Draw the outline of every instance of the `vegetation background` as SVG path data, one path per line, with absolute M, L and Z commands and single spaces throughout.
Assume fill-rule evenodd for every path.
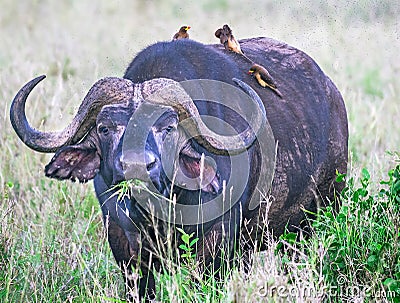
M 206 43 L 218 43 L 213 31 L 227 22 L 233 29 L 237 38 L 268 36 L 292 45 L 308 53 L 332 79 L 343 95 L 348 113 L 350 137 L 350 154 L 349 175 L 357 179 L 367 177 L 378 189 L 378 183 L 394 165 L 394 159 L 385 152 L 399 150 L 400 88 L 400 2 L 390 0 L 320 1 L 316 0 L 296 1 L 266 1 L 212 0 L 198 1 L 158 0 L 144 1 L 112 0 L 90 1 L 85 0 L 27 1 L 0 0 L 0 298 L 0 302 L 117 302 L 123 295 L 123 287 L 119 273 L 105 238 L 99 205 L 94 195 L 91 183 L 81 185 L 50 180 L 44 177 L 43 168 L 52 156 L 33 152 L 23 145 L 12 130 L 9 120 L 9 108 L 14 95 L 23 84 L 37 75 L 46 74 L 48 78 L 38 86 L 29 98 L 27 114 L 30 122 L 42 130 L 58 130 L 67 125 L 87 91 L 97 79 L 107 76 L 122 76 L 128 64 L 137 52 L 156 41 L 169 40 L 181 25 L 191 25 L 190 38 Z M 251 283 L 232 279 L 227 281 L 224 300 L 228 303 L 241 294 L 250 294 Z M 265 271 L 254 279 L 284 279 L 285 275 L 272 269 L 267 275 Z M 318 285 L 322 275 L 299 272 L 297 284 L 314 278 Z M 277 256 L 269 265 L 274 264 L 280 260 Z M 366 175 L 363 167 L 368 168 L 370 174 Z M 275 258 L 273 249 L 268 256 Z M 169 301 L 183 300 L 170 297 Z M 299 302 L 307 298 L 294 298 Z

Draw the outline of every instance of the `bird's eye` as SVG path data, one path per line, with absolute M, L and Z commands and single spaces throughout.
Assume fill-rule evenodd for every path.
M 109 133 L 109 128 L 105 126 L 100 126 L 98 130 L 99 133 L 105 136 L 107 136 Z

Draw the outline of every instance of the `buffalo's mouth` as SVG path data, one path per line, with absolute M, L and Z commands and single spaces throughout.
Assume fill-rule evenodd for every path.
M 114 187 L 116 189 L 118 197 L 128 198 L 133 202 L 137 201 L 138 196 L 134 193 L 139 193 L 142 191 L 146 191 L 155 198 L 160 198 L 173 199 L 174 194 L 178 200 L 183 195 L 188 194 L 192 195 L 194 194 L 201 195 L 207 200 L 221 193 L 222 189 L 221 175 L 218 172 L 216 163 L 212 158 L 199 153 L 191 145 L 189 140 L 180 151 L 178 159 L 176 161 L 176 169 L 172 175 L 166 173 L 161 164 L 159 174 L 152 174 L 151 167 L 147 167 L 147 172 L 148 178 L 143 178 L 136 176 L 119 181 Z

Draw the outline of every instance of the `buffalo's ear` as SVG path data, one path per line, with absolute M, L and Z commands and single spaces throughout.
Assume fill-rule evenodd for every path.
M 202 178 L 203 182 L 200 186 L 203 192 L 205 192 L 217 194 L 222 187 L 216 166 L 208 160 L 205 160 L 203 164 L 203 168 L 201 168 L 201 160 L 197 158 L 192 157 L 185 155 L 181 155 L 179 159 L 181 169 L 185 176 L 194 179 L 200 179 L 200 173 L 204 174 Z
M 86 182 L 94 177 L 100 169 L 100 156 L 96 148 L 89 148 L 83 145 L 64 146 L 57 152 L 45 168 L 45 173 L 47 177 L 54 178 L 62 180 L 67 179 L 71 179 L 72 181 L 79 180 L 79 182 Z

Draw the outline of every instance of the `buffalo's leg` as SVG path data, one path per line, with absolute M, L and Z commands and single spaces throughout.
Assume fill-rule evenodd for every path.
M 139 254 L 141 250 L 133 249 L 125 232 L 115 221 L 108 216 L 106 216 L 105 221 L 106 227 L 108 231 L 108 240 L 115 259 L 118 264 L 121 268 L 124 278 L 127 296 L 130 301 L 137 301 L 140 299 L 147 297 L 151 299 L 155 298 L 155 283 L 153 274 L 144 266 L 138 265 L 140 259 Z M 141 274 L 137 271 L 132 270 L 132 267 L 137 268 L 141 267 Z

